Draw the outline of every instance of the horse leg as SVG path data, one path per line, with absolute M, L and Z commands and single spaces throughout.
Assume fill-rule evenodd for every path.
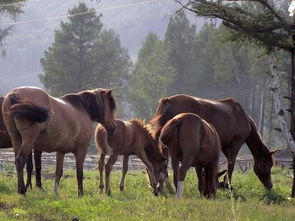
M 149 161 L 144 150 L 142 150 L 139 154 L 138 156 L 142 162 L 146 165 L 147 168 L 149 173 L 152 181 L 153 193 L 156 197 L 158 194 L 157 185 L 157 181 L 154 171 L 152 163 Z
M 53 192 L 56 194 L 58 194 L 58 190 L 61 176 L 62 176 L 63 172 L 64 153 L 58 152 L 56 152 L 56 164 L 55 179 L 55 183 Z
M 41 163 L 42 151 L 34 150 L 34 158 L 35 164 L 36 180 L 36 185 L 40 190 L 44 191 L 43 186 L 42 188 L 41 173 Z
M 24 153 L 20 152 L 21 153 L 16 152 L 15 155 L 16 155 L 15 162 L 17 174 L 18 182 L 18 193 L 23 194 L 27 193 L 26 192 L 26 188 L 24 183 L 23 170 L 28 155 Z
M 76 158 L 76 173 L 78 185 L 78 195 L 80 198 L 83 194 L 83 167 L 84 161 L 86 156 L 87 148 L 80 147 L 82 148 L 79 149 L 84 151 L 79 151 L 79 152 L 75 154 Z
M 28 189 L 30 187 L 32 190 L 32 182 L 31 180 L 33 168 L 32 151 L 28 156 L 27 161 L 26 159 L 26 164 L 27 176 L 26 189 Z
M 203 171 L 203 168 L 200 166 L 196 166 L 195 169 L 198 179 L 198 189 L 201 197 L 205 196 L 204 195 L 205 190 L 204 189 L 206 184 L 205 183 L 205 179 Z
M 205 182 L 206 188 L 205 197 L 208 198 L 215 198 L 216 194 L 216 179 L 218 171 L 218 164 L 214 163 L 211 163 L 211 164 L 205 167 Z
M 240 141 L 233 141 L 230 148 L 228 156 L 228 182 L 231 188 L 231 184 L 232 174 L 234 170 L 236 158 L 239 151 L 243 143 L 243 142 L 239 140 Z
M 178 159 L 175 158 L 177 157 L 172 157 L 171 155 L 171 163 L 173 171 L 173 180 L 176 191 L 177 191 L 178 173 L 179 171 L 179 163 Z
M 185 157 L 182 158 L 186 161 L 183 160 L 183 161 L 179 169 L 178 177 L 177 190 L 177 196 L 178 198 L 182 198 L 183 188 L 184 180 L 186 176 L 187 171 L 191 166 L 194 158 L 186 156 L 188 157 L 183 156 Z
M 123 191 L 124 189 L 124 183 L 126 174 L 128 170 L 128 167 L 129 155 L 124 155 L 123 158 L 123 165 L 122 174 L 120 182 L 120 191 Z
M 108 160 L 105 166 L 105 182 L 106 186 L 105 193 L 109 196 L 111 195 L 110 184 L 110 175 L 113 165 L 116 161 L 118 157 L 118 155 L 111 155 Z
M 98 163 L 98 167 L 99 171 L 100 181 L 99 179 L 100 183 L 99 188 L 101 193 L 102 193 L 104 188 L 103 173 L 104 168 L 105 164 L 104 159 L 105 161 L 105 154 L 103 153 L 101 153 Z

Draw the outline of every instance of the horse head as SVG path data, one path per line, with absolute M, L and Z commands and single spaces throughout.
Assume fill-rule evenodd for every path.
M 111 90 L 98 88 L 100 89 L 98 89 L 90 90 L 82 92 L 83 98 L 87 104 L 87 108 L 90 115 L 92 119 L 100 123 L 104 126 L 107 131 L 109 135 L 111 135 L 115 132 L 116 128 L 116 125 L 114 121 L 115 119 L 116 103 Z
M 258 160 L 254 162 L 254 171 L 256 175 L 257 175 L 259 179 L 267 189 L 271 189 L 273 185 L 272 186 L 271 175 L 271 169 L 273 165 L 273 159 L 272 155 L 278 150 L 273 150 L 268 152 L 268 154 L 264 156 L 265 160 Z

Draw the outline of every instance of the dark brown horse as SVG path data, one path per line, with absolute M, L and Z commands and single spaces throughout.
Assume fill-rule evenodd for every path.
M 128 163 L 129 155 L 136 154 L 146 166 L 155 195 L 157 195 L 157 185 L 159 176 L 162 169 L 165 158 L 162 155 L 157 141 L 148 126 L 141 120 L 135 120 L 127 121 L 115 120 L 117 127 L 116 132 L 112 135 L 108 135 L 103 127 L 98 124 L 95 133 L 96 146 L 98 151 L 100 154 L 99 164 L 100 182 L 100 189 L 102 192 L 104 187 L 103 178 L 103 170 L 105 166 L 105 179 L 106 187 L 105 191 L 107 195 L 110 195 L 110 175 L 113 165 L 116 161 L 119 155 L 123 155 L 123 164 L 122 175 L 120 183 L 120 190 L 123 191 L 124 187 L 124 181 L 128 168 Z M 106 164 L 104 162 L 106 154 L 110 156 Z
M 2 113 L 2 109 L 1 108 L 0 119 L 0 148 L 11 148 L 12 146 L 11 140 L 4 124 Z M 42 152 L 40 151 L 35 150 L 34 152 L 34 156 L 36 175 L 36 186 L 41 189 L 44 189 L 42 188 L 41 175 L 41 160 Z M 27 176 L 26 188 L 31 187 L 32 187 L 31 177 L 32 175 L 33 167 L 32 156 L 32 152 L 28 157 L 26 164 Z M 0 107 L 2 107 L 2 105 L 4 98 L 2 97 L 0 97 Z
M 93 129 L 93 121 L 99 122 L 105 127 L 110 135 L 115 131 L 114 114 L 116 107 L 115 101 L 110 90 L 102 89 L 88 90 L 72 94 L 68 94 L 60 98 L 56 98 L 49 95 L 42 89 L 34 87 L 21 87 L 13 90 L 6 95 L 2 107 L 2 111 L 5 124 L 12 141 L 15 153 L 15 161 L 18 179 L 18 193 L 24 194 L 26 191 L 23 178 L 23 169 L 26 159 L 33 149 L 49 152 L 57 152 L 56 163 L 56 174 L 54 192 L 57 193 L 60 179 L 62 174 L 64 154 L 70 152 L 74 154 L 76 158 L 76 164 L 78 187 L 78 195 L 83 195 L 83 166 L 89 142 Z
M 184 181 L 188 169 L 193 166 L 196 170 L 199 182 L 198 185 L 201 196 L 210 197 L 215 197 L 216 193 L 216 179 L 218 175 L 218 163 L 221 146 L 217 132 L 212 126 L 195 114 L 189 113 L 183 113 L 177 115 L 168 121 L 161 130 L 160 141 L 168 147 L 171 158 L 171 162 L 173 170 L 173 178 L 175 187 L 177 190 L 177 197 L 182 198 L 183 186 Z M 181 163 L 180 169 L 179 167 L 179 163 Z
M 253 120 L 243 109 L 240 104 L 233 99 L 213 100 L 203 99 L 182 94 L 162 98 L 159 102 L 156 112 L 151 122 L 155 126 L 157 131 L 156 133 L 158 137 L 162 128 L 167 121 L 180 113 L 191 112 L 199 115 L 203 119 L 214 126 L 220 138 L 223 153 L 228 158 L 228 172 L 229 180 L 230 182 L 234 168 L 236 157 L 244 142 L 247 144 L 254 158 L 254 171 L 260 180 L 268 189 L 272 189 L 271 174 L 271 169 L 273 165 L 273 161 L 272 154 L 276 151 L 270 151 L 262 141 L 255 124 Z

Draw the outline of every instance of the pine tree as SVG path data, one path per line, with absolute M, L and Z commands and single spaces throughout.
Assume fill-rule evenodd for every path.
M 149 33 L 144 42 L 141 49 L 140 49 L 137 61 L 135 65 L 135 68 L 132 74 L 131 83 L 131 87 L 130 96 L 135 108 L 135 111 L 138 117 L 146 118 L 150 118 L 154 112 L 158 101 L 160 97 L 167 95 L 168 91 L 173 79 L 175 71 L 173 67 L 169 65 L 168 58 L 168 50 L 164 42 L 159 39 L 157 35 L 153 33 Z
M 118 35 L 111 30 L 102 29 L 103 25 L 100 20 L 101 15 L 97 16 L 93 10 L 88 8 L 84 3 L 80 3 L 77 7 L 69 10 L 69 22 L 61 22 L 60 29 L 55 31 L 54 41 L 51 47 L 49 47 L 41 61 L 43 67 L 44 73 L 40 75 L 40 80 L 49 91 L 55 95 L 61 95 L 71 92 L 75 92 L 91 88 L 102 87 L 111 87 L 116 79 L 122 79 L 119 77 L 128 75 L 130 63 L 127 51 L 121 47 L 120 41 Z
M 172 84 L 170 88 L 170 93 L 191 93 L 190 88 L 194 88 L 194 80 L 196 72 L 196 60 L 194 55 L 195 39 L 196 33 L 196 29 L 195 25 L 191 25 L 184 12 L 183 11 L 178 13 L 170 19 L 165 36 L 166 47 L 169 48 L 169 61 L 170 65 L 174 67 L 175 71 L 175 76 Z

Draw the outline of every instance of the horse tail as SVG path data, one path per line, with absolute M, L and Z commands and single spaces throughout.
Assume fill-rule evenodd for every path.
M 100 125 L 96 128 L 95 134 L 95 138 L 96 148 L 100 155 L 103 153 L 103 154 L 110 155 L 112 150 L 113 149 L 109 146 L 108 139 L 108 135 L 105 129 Z
M 13 117 L 20 117 L 28 119 L 29 121 L 41 123 L 46 121 L 49 117 L 49 109 L 37 105 L 31 102 L 23 101 L 21 101 L 15 98 L 13 95 L 9 97 L 11 106 L 9 107 L 9 111 Z
M 177 117 L 177 119 L 173 119 L 167 122 L 163 128 L 162 128 L 160 136 L 160 139 L 163 144 L 167 145 L 172 136 L 173 134 L 174 136 L 175 130 L 177 133 L 177 129 L 182 122 L 180 118 L 179 120 Z

